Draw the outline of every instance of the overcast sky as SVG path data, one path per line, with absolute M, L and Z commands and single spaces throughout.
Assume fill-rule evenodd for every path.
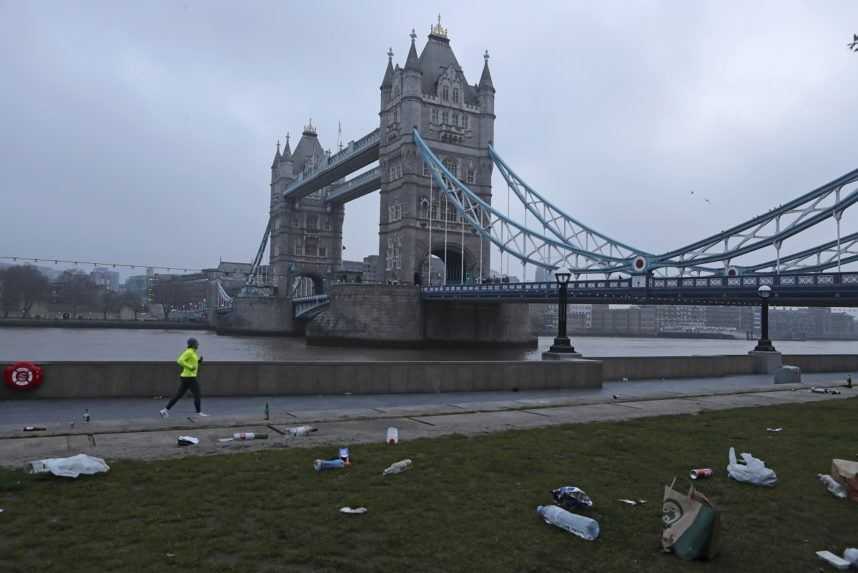
M 68 2 L 0 0 L 0 191 L 4 218 L 0 227 L 0 255 L 83 258 L 127 263 L 207 267 L 223 260 L 251 260 L 267 221 L 271 161 L 276 139 L 298 134 L 311 116 L 325 148 L 336 148 L 338 121 L 342 121 L 344 140 L 356 139 L 378 125 L 379 86 L 390 46 L 403 64 L 412 27 L 417 29 L 419 49 L 438 11 L 469 82 L 478 81 L 486 48 L 496 89 L 496 148 L 519 175 L 570 213 L 608 235 L 660 252 L 736 223 L 858 167 L 858 56 L 845 47 L 858 30 L 858 1 L 685 2 L 461 2 L 209 2 Z M 357 259 L 377 251 L 378 198 L 375 194 L 347 205 L 344 235 L 347 259 Z M 505 205 L 506 187 L 496 174 L 495 203 Z M 846 215 L 843 233 L 858 231 L 858 215 Z

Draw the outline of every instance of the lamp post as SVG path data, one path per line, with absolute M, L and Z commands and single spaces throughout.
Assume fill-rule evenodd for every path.
M 776 351 L 769 337 L 768 328 L 768 319 L 769 299 L 772 293 L 771 287 L 767 285 L 763 285 L 758 288 L 757 293 L 761 300 L 761 336 L 754 350 L 765 352 L 774 352 Z
M 569 272 L 558 272 L 554 275 L 559 287 L 558 324 L 558 335 L 555 337 L 554 342 L 549 351 L 553 353 L 576 353 L 567 334 L 567 315 L 566 317 L 568 285 L 571 275 Z

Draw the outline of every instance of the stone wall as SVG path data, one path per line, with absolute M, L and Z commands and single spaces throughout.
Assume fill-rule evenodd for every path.
M 303 335 L 303 323 L 293 322 L 291 302 L 282 299 L 261 297 L 257 298 L 241 298 L 235 297 L 232 311 L 224 314 L 215 313 L 211 315 L 213 319 L 212 325 L 218 333 L 227 334 L 231 333 L 244 334 L 287 335 Z
M 511 346 L 537 346 L 537 337 L 530 333 L 528 305 L 515 303 L 474 303 L 434 301 L 423 303 L 424 335 L 426 341 L 433 344 L 459 346 L 463 344 L 494 347 Z
M 203 396 L 270 396 L 275 395 L 408 393 L 593 388 L 601 388 L 601 362 L 588 360 L 565 362 L 292 362 L 279 363 L 263 362 L 204 362 L 199 379 Z M 40 364 L 44 369 L 44 383 L 35 391 L 15 391 L 0 385 L 0 399 L 79 398 L 114 398 L 168 396 L 176 392 L 179 368 L 172 362 L 57 362 Z

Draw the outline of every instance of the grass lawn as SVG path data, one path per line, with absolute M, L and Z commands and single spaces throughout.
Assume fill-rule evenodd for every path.
M 352 447 L 352 468 L 318 474 L 311 469 L 314 457 L 335 457 L 336 449 L 291 448 L 252 453 L 152 462 L 116 462 L 108 474 L 71 480 L 4 471 L 0 473 L 0 572 L 81 571 L 93 572 L 251 571 L 597 571 L 602 573 L 640 571 L 816 571 L 825 566 L 813 554 L 818 550 L 858 546 L 858 504 L 833 498 L 814 476 L 829 471 L 831 458 L 858 458 L 858 399 L 728 411 L 610 423 L 597 423 L 493 434 Z M 722 510 L 722 551 L 713 562 L 684 562 L 660 551 L 662 487 L 676 476 L 679 490 L 687 488 L 690 467 L 714 466 L 717 476 L 699 483 L 699 489 Z M 603 536 L 595 542 L 585 541 L 542 523 L 534 508 L 549 501 L 551 488 L 575 484 L 592 496 Z M 780 482 L 773 490 L 736 483 L 725 477 L 728 446 L 754 453 L 777 471 Z M 382 478 L 381 470 L 405 456 L 415 460 L 411 471 Z M 342 515 L 336 510 L 345 505 L 369 507 L 367 515 Z M 615 501 L 619 498 L 646 498 L 649 504 L 633 508 Z M 766 426 L 784 426 L 782 433 L 766 433 Z

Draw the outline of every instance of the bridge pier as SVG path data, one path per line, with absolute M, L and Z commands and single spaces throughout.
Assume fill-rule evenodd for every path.
M 407 347 L 415 348 L 452 346 L 459 347 L 490 347 L 507 346 L 536 347 L 538 339 L 529 332 L 527 305 L 495 302 L 425 301 L 421 299 L 419 287 L 374 285 L 345 284 L 332 286 L 330 290 L 330 306 L 306 326 L 307 344 L 326 345 L 358 344 L 368 346 Z
M 300 336 L 304 334 L 304 324 L 300 321 L 293 320 L 292 305 L 290 300 L 274 297 L 236 297 L 233 301 L 233 307 L 229 313 L 215 313 L 212 317 L 212 324 L 217 334 L 275 335 Z

